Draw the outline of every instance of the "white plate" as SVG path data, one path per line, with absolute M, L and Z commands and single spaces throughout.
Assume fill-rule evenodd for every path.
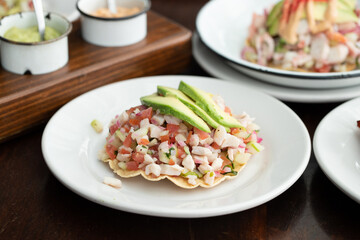
M 262 14 L 265 8 L 268 8 L 279 0 L 258 0 L 254 1 L 242 0 L 214 0 L 208 2 L 200 11 L 196 20 L 196 27 L 202 40 L 212 50 L 232 63 L 231 65 L 236 67 L 236 69 L 260 80 L 278 84 L 285 86 L 322 89 L 329 88 L 334 88 L 351 86 L 360 84 L 360 70 L 356 70 L 348 72 L 330 73 L 309 73 L 280 70 L 251 63 L 245 60 L 241 59 L 240 54 L 246 40 L 253 13 Z
M 325 116 L 316 129 L 314 137 L 314 152 L 317 160 L 321 168 L 334 184 L 351 198 L 360 203 L 360 130 L 357 126 L 357 120 L 360 120 L 360 98 L 356 98 L 339 106 Z
M 348 100 L 355 97 L 360 96 L 360 85 L 356 86 L 344 88 L 332 89 L 307 89 L 286 87 L 256 80 L 243 74 L 229 66 L 223 59 L 210 50 L 201 42 L 197 33 L 194 32 L 192 42 L 193 55 L 202 68 L 215 77 L 229 81 L 238 83 L 244 86 L 250 87 L 264 92 L 282 100 L 293 102 L 315 103 L 338 102 Z
M 78 19 L 80 15 L 76 8 L 76 4 L 77 0 L 45 0 L 43 3 L 45 12 L 46 11 L 53 12 L 60 14 L 65 17 L 70 21 L 74 21 Z
M 125 81 L 102 87 L 84 94 L 62 107 L 49 121 L 44 131 L 42 141 L 42 149 L 45 160 L 52 173 L 65 185 L 78 194 L 94 202 L 113 208 L 140 214 L 170 217 L 206 217 L 231 213 L 255 207 L 272 199 L 286 190 L 300 177 L 307 165 L 310 155 L 311 144 L 308 132 L 301 120 L 292 110 L 278 100 L 262 93 L 240 86 L 242 85 L 202 77 L 186 76 L 156 76 Z M 106 126 L 114 116 L 129 108 L 140 104 L 139 97 L 156 92 L 156 85 L 163 85 L 177 87 L 180 79 L 213 93 L 222 95 L 234 112 L 240 113 L 244 111 L 256 118 L 256 122 L 261 126 L 260 136 L 264 138 L 265 150 L 254 157 L 236 179 L 223 182 L 219 186 L 209 189 L 198 188 L 191 190 L 182 189 L 167 180 L 156 182 L 147 181 L 140 176 L 129 179 L 122 179 L 123 187 L 118 190 L 101 183 L 105 176 L 114 176 L 107 164 L 97 160 L 97 153 L 105 143 L 106 128 L 101 135 L 94 132 L 89 123 L 94 119 L 98 119 Z

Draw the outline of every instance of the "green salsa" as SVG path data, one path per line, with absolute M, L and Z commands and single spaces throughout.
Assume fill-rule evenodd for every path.
M 41 41 L 40 34 L 39 34 L 37 26 L 33 26 L 35 27 L 25 28 L 21 28 L 13 27 L 7 30 L 4 35 L 4 38 L 14 41 L 19 42 L 31 43 L 35 42 L 39 42 Z M 45 30 L 44 39 L 45 41 L 48 40 L 54 39 L 60 36 L 61 34 L 53 28 L 46 26 Z

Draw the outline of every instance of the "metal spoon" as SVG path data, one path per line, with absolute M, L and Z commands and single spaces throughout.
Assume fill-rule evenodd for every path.
M 116 13 L 117 11 L 116 7 L 115 0 L 107 0 L 108 9 L 109 9 L 111 13 Z
M 44 40 L 45 28 L 45 22 L 44 15 L 43 11 L 42 0 L 32 0 L 33 2 L 34 7 L 37 21 L 38 25 L 38 29 L 40 36 L 42 42 Z

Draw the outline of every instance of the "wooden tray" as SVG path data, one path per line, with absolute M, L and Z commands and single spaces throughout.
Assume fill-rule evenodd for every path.
M 134 45 L 125 47 L 109 48 L 100 47 L 89 44 L 81 38 L 80 25 L 79 20 L 73 24 L 73 30 L 69 37 L 69 62 L 65 67 L 53 73 L 41 75 L 15 75 L 0 68 L 0 142 L 23 131 L 48 120 L 57 109 L 78 95 L 103 85 L 126 79 L 143 76 L 179 73 L 187 67 L 191 60 L 191 31 L 153 12 L 148 11 L 148 35 L 144 40 Z

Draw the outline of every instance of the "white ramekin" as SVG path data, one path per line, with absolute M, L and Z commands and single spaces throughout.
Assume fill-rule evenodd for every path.
M 6 31 L 12 27 L 25 28 L 31 27 L 37 25 L 36 17 L 34 12 L 23 12 L 5 17 L 0 21 L 0 38 L 1 42 L 0 46 L 1 64 L 5 70 L 18 74 L 43 74 L 55 71 L 67 64 L 69 58 L 68 55 L 68 36 L 72 29 L 72 25 L 66 18 L 54 13 L 44 13 L 46 26 L 51 27 L 61 33 L 60 37 L 51 40 L 33 43 L 25 43 L 12 41 L 3 37 Z
M 107 7 L 107 0 L 79 0 L 77 3 L 77 8 L 81 15 L 81 29 L 82 37 L 89 43 L 105 47 L 114 47 L 131 45 L 144 39 L 147 34 L 147 12 L 150 8 L 151 4 L 149 0 L 115 0 L 117 7 L 138 7 L 142 10 L 135 15 L 119 18 L 109 18 L 93 16 L 92 13 L 98 9 Z

